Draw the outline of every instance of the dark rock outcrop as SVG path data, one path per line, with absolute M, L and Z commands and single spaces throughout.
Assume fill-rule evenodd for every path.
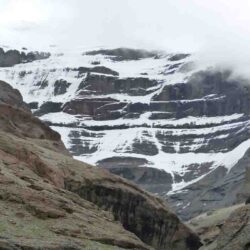
M 37 102 L 32 102 L 27 104 L 30 109 L 34 109 L 34 110 L 38 109 L 39 103 Z
M 63 107 L 63 111 L 66 113 L 73 114 L 77 114 L 86 115 L 94 117 L 94 119 L 101 119 L 101 117 L 111 115 L 107 118 L 112 119 L 112 115 L 116 116 L 115 118 L 117 118 L 116 114 L 111 112 L 113 110 L 118 106 L 119 109 L 125 105 L 127 105 L 110 98 L 96 98 L 98 99 L 90 98 L 85 98 L 83 99 L 76 99 L 66 103 Z
M 62 79 L 55 81 L 54 86 L 54 94 L 55 96 L 64 94 L 66 93 L 68 88 L 68 87 L 72 84 Z
M 14 107 L 17 107 L 24 110 L 28 112 L 30 112 L 28 105 L 25 103 L 24 102 L 22 97 L 19 91 L 18 90 L 13 88 L 8 84 L 6 82 L 0 81 L 0 103 L 3 103 L 8 104 Z
M 50 53 L 42 52 L 30 52 L 26 53 L 24 52 L 20 52 L 17 50 L 9 50 L 5 52 L 1 47 L 0 49 L 0 67 L 9 67 L 13 66 L 17 64 L 31 62 L 36 60 L 40 60 L 49 58 L 50 57 Z
M 168 59 L 171 61 L 178 61 L 184 59 L 189 56 L 191 55 L 189 54 L 176 54 L 172 56 Z
M 118 76 L 119 74 L 118 72 L 104 66 L 96 66 L 91 68 L 85 67 L 80 67 L 76 69 L 71 69 L 69 68 L 68 70 L 78 71 L 78 78 L 82 77 L 83 75 L 87 73 L 89 75 L 91 73 L 95 73 L 107 75 Z
M 173 85 L 167 85 L 160 94 L 155 96 L 153 100 L 156 102 L 159 101 L 169 101 L 163 108 L 163 110 L 168 110 L 175 113 L 177 118 L 184 117 L 189 115 L 196 116 L 217 116 L 228 115 L 236 113 L 242 113 L 249 114 L 250 106 L 250 89 L 248 81 L 241 79 L 235 79 L 231 77 L 231 72 L 229 71 L 221 72 L 211 71 L 202 71 L 192 75 L 192 76 L 187 83 L 181 83 Z
M 96 95 L 120 93 L 125 93 L 133 96 L 134 95 L 142 96 L 146 94 L 148 94 L 152 91 L 147 90 L 148 88 L 153 87 L 159 85 L 158 81 L 154 80 L 150 80 L 147 78 L 139 77 L 141 78 L 130 78 L 120 79 L 114 76 L 88 74 L 86 78 L 81 82 L 78 88 L 80 90 L 80 94 L 86 95 L 88 94 L 92 94 Z
M 109 49 L 103 49 L 91 51 L 84 53 L 87 55 L 97 55 L 99 54 L 104 55 L 110 57 L 110 59 L 117 61 L 134 60 L 138 60 L 140 59 L 154 57 L 159 56 L 159 53 L 157 52 L 151 52 L 144 50 L 137 49 L 121 48 L 116 48 L 118 49 L 113 49 L 107 50 Z
M 90 72 L 104 74 L 110 74 L 108 75 L 118 76 L 119 74 L 119 73 L 113 70 L 112 70 L 109 68 L 102 66 L 96 66 L 92 68 L 91 67 Z
M 57 102 L 45 102 L 47 103 L 43 103 L 39 108 L 39 109 L 34 112 L 35 115 L 40 116 L 45 115 L 43 114 L 52 113 L 50 112 L 54 113 L 59 112 L 63 110 L 63 103 Z

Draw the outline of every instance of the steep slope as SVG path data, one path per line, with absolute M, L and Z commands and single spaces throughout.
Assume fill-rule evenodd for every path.
M 211 213 L 199 215 L 198 217 L 192 219 L 190 223 L 191 227 L 200 235 L 205 245 L 199 249 L 201 250 L 217 250 L 221 249 L 226 250 L 245 250 L 249 249 L 250 243 L 249 224 L 250 212 L 250 208 L 249 204 L 238 204 L 230 207 L 219 209 Z
M 246 206 L 240 208 L 231 214 L 227 221 L 226 221 L 221 230 L 221 232 L 217 240 L 217 243 L 216 250 L 248 250 L 250 247 L 250 206 L 246 204 Z
M 176 206 L 175 210 L 178 214 L 182 214 L 183 219 L 187 220 L 204 212 L 209 210 L 212 211 L 215 209 L 231 206 L 233 204 L 244 202 L 250 194 L 250 170 L 249 166 L 250 156 L 250 152 L 249 148 L 242 158 L 237 162 L 235 166 L 231 168 L 229 172 L 224 167 L 219 167 L 214 171 L 210 173 L 202 179 L 195 183 L 190 185 L 184 189 L 180 192 L 172 195 L 168 197 L 169 201 Z M 236 152 L 237 154 L 241 154 L 243 152 Z
M 7 249 L 133 249 L 179 249 L 192 250 L 198 249 L 200 245 L 199 238 L 178 219 L 167 207 L 163 201 L 138 188 L 125 180 L 106 171 L 75 160 L 68 153 L 60 139 L 60 135 L 51 129 L 24 109 L 18 109 L 3 102 L 0 106 L 1 113 L 0 134 L 0 230 L 0 249 Z M 2 86 L 6 88 L 6 83 L 0 83 L 0 91 Z
M 209 212 L 205 213 L 193 218 L 189 221 L 188 220 L 188 225 L 199 235 L 204 245 L 203 246 L 200 250 L 210 250 L 214 248 L 215 248 L 217 239 L 220 234 L 222 226 L 223 226 L 233 212 L 239 208 L 244 206 L 244 203 L 240 203 L 242 204 L 239 204 L 214 210 L 214 211 Z
M 230 190 L 239 190 L 244 181 L 245 162 L 239 162 L 250 146 L 249 133 L 250 85 L 248 80 L 235 78 L 230 71 L 222 71 L 211 68 L 207 69 L 197 65 L 195 56 L 187 54 L 168 54 L 161 52 L 120 48 L 118 49 L 98 49 L 94 50 L 74 49 L 51 52 L 51 56 L 47 59 L 0 69 L 0 78 L 9 82 L 21 92 L 35 114 L 52 126 L 52 128 L 60 133 L 65 144 L 75 158 L 91 164 L 95 164 L 135 182 L 147 190 L 158 194 L 169 200 L 180 216 L 186 219 L 213 208 L 243 201 L 236 194 L 229 199 Z M 223 187 L 225 182 L 228 187 L 221 192 L 212 188 L 215 184 Z M 203 198 L 204 191 L 211 190 L 207 203 Z

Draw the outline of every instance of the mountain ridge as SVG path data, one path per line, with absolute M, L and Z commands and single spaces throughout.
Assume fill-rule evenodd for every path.
M 88 51 L 76 50 L 53 53 L 47 59 L 24 64 L 19 64 L 9 68 L 0 69 L 0 77 L 4 79 L 20 90 L 25 100 L 32 108 L 33 112 L 60 133 L 66 146 L 76 158 L 91 164 L 96 164 L 137 183 L 142 187 L 169 200 L 174 208 L 182 218 L 188 219 L 198 214 L 225 204 L 223 200 L 228 193 L 228 189 L 222 189 L 221 194 L 216 202 L 212 201 L 208 206 L 202 199 L 203 193 L 211 189 L 216 178 L 212 179 L 208 176 L 219 174 L 224 179 L 246 152 L 250 145 L 249 136 L 250 85 L 248 80 L 233 78 L 230 70 L 208 69 L 198 65 L 194 55 L 186 54 L 170 54 L 162 52 L 148 52 L 147 51 L 124 49 L 107 49 Z M 239 182 L 239 186 L 244 182 L 245 164 L 237 170 L 242 177 Z M 194 188 L 199 201 L 191 203 L 189 195 Z M 243 201 L 245 197 L 229 199 L 226 204 Z M 237 180 L 238 173 L 232 171 L 231 178 Z

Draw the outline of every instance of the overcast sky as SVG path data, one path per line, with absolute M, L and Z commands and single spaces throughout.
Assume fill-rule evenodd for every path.
M 104 46 L 121 46 L 160 49 L 170 51 L 195 51 L 206 52 L 206 56 L 217 54 L 218 58 L 222 57 L 229 61 L 228 54 L 233 58 L 244 50 L 250 51 L 250 1 L 246 0 L 0 0 L 0 44 L 16 44 L 36 48 L 41 48 L 47 45 L 52 44 L 67 46 L 81 46 L 85 47 Z

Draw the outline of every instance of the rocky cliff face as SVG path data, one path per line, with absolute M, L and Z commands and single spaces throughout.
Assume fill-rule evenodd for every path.
M 164 201 L 142 190 L 124 179 L 111 174 L 107 171 L 75 160 L 70 156 L 60 139 L 60 135 L 48 127 L 37 118 L 33 117 L 30 112 L 2 103 L 0 107 L 1 112 L 0 135 L 0 231 L 0 249 L 136 249 L 197 250 L 201 244 L 198 237 L 173 214 L 167 207 Z M 0 88 L 6 87 L 6 83 L 0 84 Z M 10 88 L 11 91 L 17 91 Z
M 0 81 L 1 87 L 0 98 L 0 102 L 3 103 L 8 104 L 15 107 L 23 109 L 28 112 L 30 112 L 30 110 L 27 104 L 24 102 L 22 97 L 19 91 L 15 89 L 14 89 L 8 84 L 2 81 Z
M 249 157 L 250 152 L 249 148 L 244 155 L 230 171 L 222 167 L 220 167 L 197 182 L 186 187 L 185 191 L 181 193 L 172 195 L 167 199 L 171 199 L 171 203 L 176 205 L 176 210 L 178 214 L 183 214 L 183 219 L 187 220 L 195 216 L 197 216 L 202 212 L 208 211 L 212 211 L 215 209 L 231 206 L 233 204 L 241 203 L 245 201 L 250 195 L 250 191 L 249 166 Z M 179 205 L 181 200 L 185 202 L 181 206 Z M 182 212 L 185 211 L 185 214 Z
M 9 67 L 13 66 L 17 64 L 24 63 L 33 62 L 31 61 L 46 59 L 50 57 L 50 53 L 46 52 L 36 52 L 38 51 L 32 52 L 26 52 L 26 48 L 23 48 L 22 51 L 15 50 L 9 49 L 11 50 L 5 50 L 2 48 L 0 48 L 0 67 Z
M 20 90 L 25 100 L 30 106 L 33 112 L 60 133 L 66 146 L 76 158 L 91 164 L 95 164 L 135 182 L 147 190 L 155 193 L 169 200 L 174 208 L 182 218 L 187 219 L 205 211 L 243 201 L 245 196 L 238 193 L 245 182 L 245 169 L 247 162 L 245 155 L 250 145 L 249 135 L 250 85 L 248 80 L 235 78 L 231 71 L 212 68 L 203 68 L 196 63 L 195 56 L 187 54 L 169 54 L 162 52 L 137 50 L 120 48 L 120 49 L 99 49 L 88 51 L 81 50 L 53 51 L 48 59 L 35 61 L 6 68 L 0 70 L 0 78 L 4 79 Z

